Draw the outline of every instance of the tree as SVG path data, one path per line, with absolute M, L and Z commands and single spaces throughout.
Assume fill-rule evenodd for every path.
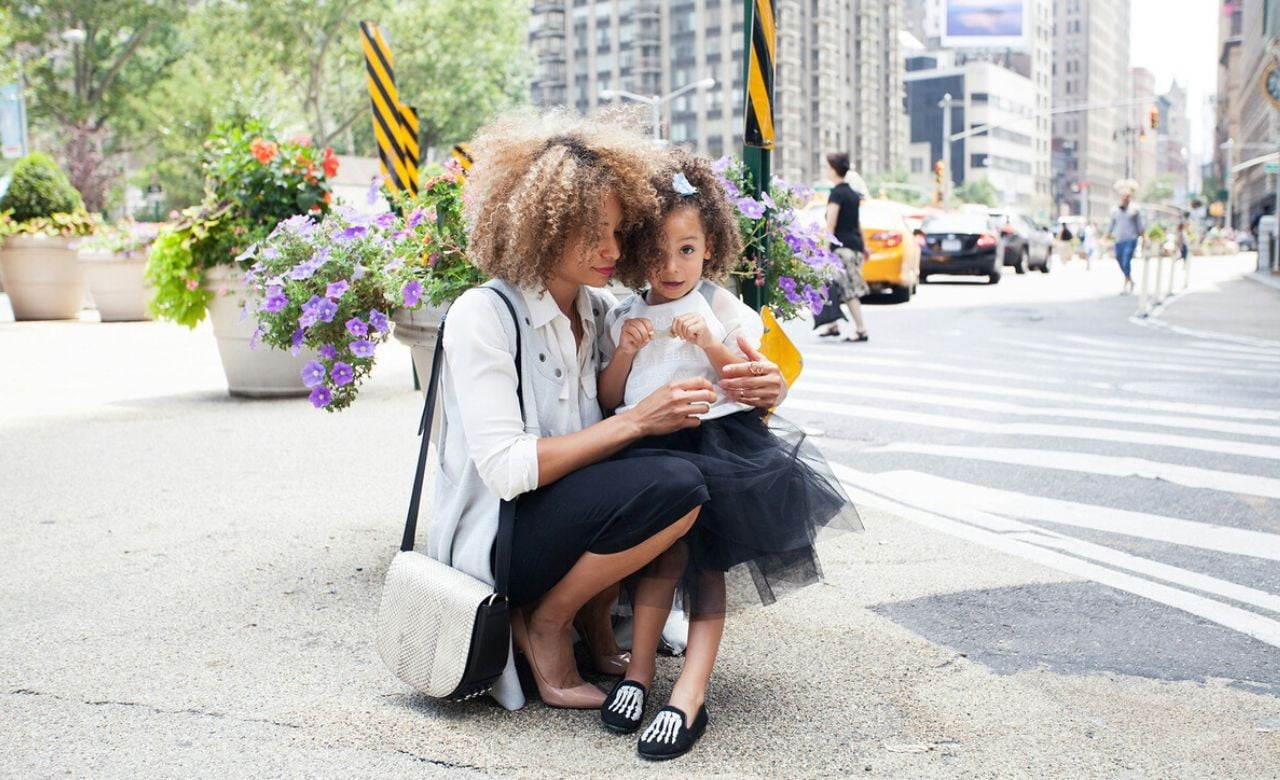
M 20 0 L 0 0 L 0 12 L 10 17 L 13 38 L 23 51 L 24 73 L 31 95 L 28 106 L 32 125 L 44 130 L 64 148 L 68 175 L 92 212 L 103 209 L 109 182 L 116 171 L 107 164 L 113 157 L 130 150 L 127 106 L 134 97 L 148 92 L 180 57 L 176 47 L 177 27 L 188 4 L 180 0 L 49 0 L 37 3 Z
M 1163 175 L 1151 181 L 1143 192 L 1140 199 L 1142 202 L 1151 203 L 1163 203 L 1172 200 L 1174 193 L 1172 185 L 1172 177 L 1168 175 Z
M 997 204 L 997 194 L 995 188 L 987 179 L 969 179 L 954 189 L 952 194 L 955 199 L 962 203 L 980 204 L 995 208 Z
M 911 183 L 906 171 L 900 168 L 879 176 L 873 175 L 866 177 L 867 186 L 871 197 L 884 197 L 912 205 L 924 205 L 928 200 L 928 196 L 915 185 Z

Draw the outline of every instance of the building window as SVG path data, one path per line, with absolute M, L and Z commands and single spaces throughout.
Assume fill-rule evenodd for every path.
M 919 174 L 924 172 L 924 160 L 920 158 L 916 157 L 911 159 L 911 174 Z
M 989 99 L 989 93 L 983 92 L 976 92 L 971 94 L 971 101 L 974 103 L 987 103 Z

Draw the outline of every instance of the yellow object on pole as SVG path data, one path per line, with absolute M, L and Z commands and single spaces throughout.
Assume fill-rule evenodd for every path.
M 360 25 L 368 85 L 373 113 L 373 127 L 386 185 L 393 193 L 409 191 L 410 178 L 404 145 L 407 135 L 394 75 L 393 61 L 389 50 L 376 24 L 362 21 Z M 413 173 L 416 180 L 416 153 Z M 413 140 L 416 148 L 416 131 Z
M 420 124 L 418 113 L 416 109 L 402 102 L 399 107 L 400 111 L 401 124 L 400 143 L 404 156 L 405 171 L 407 176 L 406 189 L 411 195 L 417 195 L 419 191 L 419 170 L 420 148 L 419 142 Z
M 765 328 L 760 347 L 760 353 L 778 366 L 789 387 L 793 387 L 803 368 L 803 359 L 800 351 L 790 339 L 774 316 L 770 307 L 765 306 L 759 311 Z
M 464 171 L 469 171 L 474 164 L 474 160 L 470 152 L 469 146 L 464 143 L 460 143 L 453 146 L 452 151 L 452 157 L 457 160 Z
M 771 0 L 754 0 L 754 12 L 752 21 L 747 80 L 747 102 L 745 114 L 744 145 L 765 150 L 772 150 L 774 146 L 774 115 L 773 106 L 776 38 L 775 17 Z

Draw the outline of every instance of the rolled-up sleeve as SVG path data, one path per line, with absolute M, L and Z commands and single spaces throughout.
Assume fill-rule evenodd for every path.
M 500 313 L 488 298 L 496 298 L 491 292 L 471 290 L 455 301 L 448 314 L 444 338 L 445 358 L 453 384 L 470 455 L 483 481 L 498 498 L 509 500 L 538 487 L 537 437 L 526 433 L 517 396 L 517 373 L 504 326 L 499 317 L 510 317 L 504 306 Z
M 726 334 L 723 344 L 736 354 L 743 355 L 742 351 L 737 342 L 738 336 L 743 336 L 753 348 L 759 349 L 763 335 L 764 326 L 759 314 L 727 290 L 717 285 L 712 297 L 711 306 L 713 313 L 725 328 Z

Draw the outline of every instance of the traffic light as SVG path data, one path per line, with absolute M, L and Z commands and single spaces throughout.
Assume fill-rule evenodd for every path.
M 945 169 L 945 163 L 941 160 L 936 161 L 934 166 L 935 178 L 936 183 L 940 185 L 944 183 Z
M 1159 108 L 1153 105 L 1149 110 L 1149 122 L 1152 130 L 1159 130 Z

